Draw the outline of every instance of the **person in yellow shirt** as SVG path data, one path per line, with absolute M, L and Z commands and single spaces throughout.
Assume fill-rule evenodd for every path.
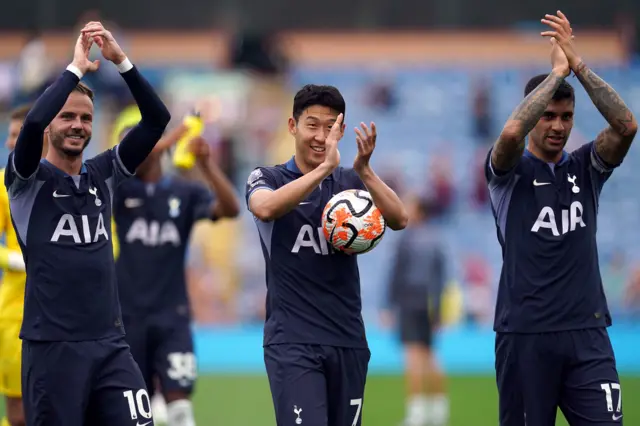
M 6 400 L 6 417 L 2 419 L 2 426 L 25 426 L 25 420 L 22 403 L 21 380 L 21 341 L 18 337 L 22 321 L 26 275 L 24 262 L 15 231 L 11 221 L 8 196 L 6 188 L 3 183 L 0 187 L 0 234 L 4 235 L 5 246 L 0 245 L 0 266 L 3 270 L 0 288 L 0 393 L 4 395 Z M 9 150 L 13 150 L 23 122 L 29 110 L 29 106 L 25 105 L 16 109 L 11 113 L 7 138 L 5 145 Z M 4 168 L 0 172 L 0 178 L 4 179 Z M 48 144 L 44 143 L 45 152 Z

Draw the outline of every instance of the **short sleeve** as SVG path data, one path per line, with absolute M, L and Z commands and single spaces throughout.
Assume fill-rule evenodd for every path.
M 193 184 L 191 198 L 193 205 L 193 222 L 203 219 L 210 219 L 214 220 L 218 218 L 213 216 L 213 207 L 215 200 L 213 193 L 206 187 L 200 184 Z
M 515 175 L 516 169 L 518 168 L 518 164 L 508 171 L 504 172 L 497 172 L 495 171 L 491 162 L 491 155 L 493 148 L 493 146 L 489 151 L 485 160 L 485 176 L 486 180 L 490 187 L 493 186 L 501 186 L 508 185 L 510 181 L 512 181 Z
M 250 174 L 246 183 L 245 195 L 247 206 L 249 205 L 249 201 L 252 194 L 256 191 L 260 189 L 264 189 L 274 191 L 277 189 L 277 183 L 273 175 L 268 169 L 264 168 L 256 168 Z
M 4 174 L 4 183 L 9 198 L 16 198 L 28 188 L 35 180 L 38 168 L 30 177 L 23 177 L 15 170 L 14 157 L 14 151 L 9 154 L 6 170 Z
M 597 152 L 596 149 L 595 142 L 593 141 L 582 145 L 571 154 L 577 156 L 579 160 L 590 172 L 594 186 L 598 194 L 606 182 L 611 176 L 613 172 L 619 165 L 611 165 L 604 161 Z

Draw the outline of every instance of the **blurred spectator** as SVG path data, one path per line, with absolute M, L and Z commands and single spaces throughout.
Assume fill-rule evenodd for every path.
M 447 262 L 443 246 L 437 231 L 430 223 L 433 207 L 432 203 L 419 198 L 414 198 L 407 204 L 410 218 L 407 230 L 400 236 L 397 247 L 388 290 L 387 306 L 382 318 L 383 324 L 389 325 L 397 319 L 397 327 L 405 354 L 405 369 L 408 389 L 406 417 L 403 424 L 409 426 L 422 426 L 426 424 L 437 426 L 445 426 L 448 422 L 449 404 L 445 388 L 445 378 L 436 361 L 432 348 L 434 334 L 440 330 L 442 298 L 445 286 L 448 280 L 446 268 Z
M 476 154 L 474 157 L 474 161 L 472 168 L 474 171 L 473 175 L 472 202 L 477 207 L 484 207 L 489 205 L 489 192 L 485 174 L 486 163 L 489 150 L 490 149 L 483 147 L 476 149 Z
M 447 155 L 437 155 L 432 159 L 429 169 L 430 173 L 427 179 L 429 193 L 421 195 L 425 198 L 431 199 L 434 203 L 434 214 L 443 214 L 447 212 L 452 204 L 455 191 L 451 174 L 452 170 L 450 161 Z
M 488 326 L 493 320 L 493 290 L 491 284 L 491 275 L 490 266 L 482 255 L 478 254 L 471 254 L 464 260 L 464 283 L 465 303 L 467 315 L 467 321 L 473 325 Z
M 491 137 L 493 123 L 493 119 L 491 103 L 491 88 L 489 83 L 485 78 L 481 78 L 476 81 L 473 90 L 473 95 L 472 99 L 473 105 L 473 117 L 474 133 L 477 143 L 484 145 L 488 143 Z
M 366 102 L 369 107 L 382 113 L 387 113 L 394 109 L 397 105 L 398 99 L 394 85 L 385 79 L 380 79 L 370 84 L 365 91 L 367 95 Z

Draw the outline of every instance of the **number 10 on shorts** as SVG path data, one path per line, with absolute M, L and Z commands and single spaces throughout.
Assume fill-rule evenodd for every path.
M 613 405 L 613 401 L 612 390 L 617 390 L 617 395 L 618 393 L 616 412 L 621 412 L 621 405 L 622 397 L 620 384 L 616 383 L 604 383 L 600 385 L 602 389 L 605 393 L 605 397 L 607 406 L 607 410 L 610 412 L 614 411 Z
M 131 416 L 134 420 L 138 418 L 138 412 L 144 419 L 151 419 L 152 415 L 150 405 L 150 400 L 147 391 L 144 389 L 139 389 L 136 393 L 134 399 L 134 391 L 130 390 L 122 393 L 127 400 Z

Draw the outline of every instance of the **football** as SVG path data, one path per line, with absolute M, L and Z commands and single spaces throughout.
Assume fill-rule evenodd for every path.
M 337 250 L 347 254 L 361 254 L 373 250 L 381 240 L 386 230 L 386 223 L 380 211 L 375 205 L 370 194 L 363 190 L 346 190 L 332 197 L 324 208 L 322 218 L 322 227 L 324 235 L 328 242 Z

